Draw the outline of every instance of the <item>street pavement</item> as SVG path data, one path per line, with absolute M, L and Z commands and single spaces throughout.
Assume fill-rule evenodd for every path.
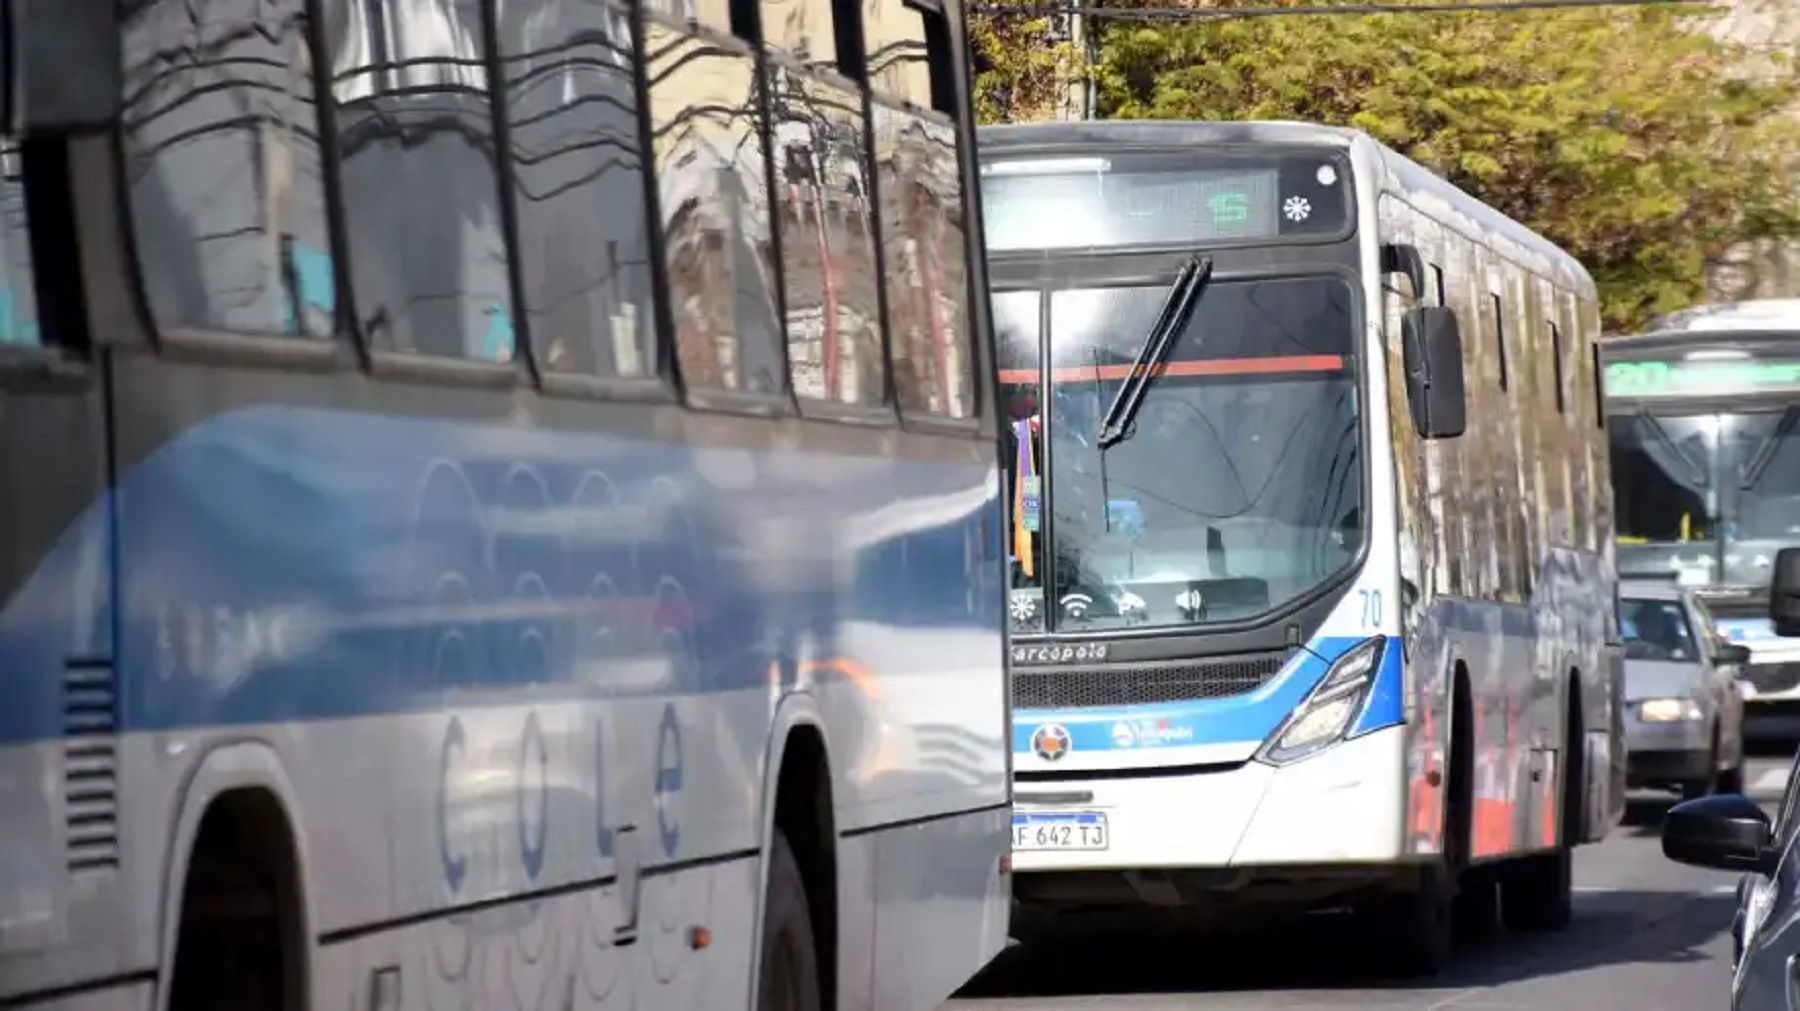
M 1101 1008 L 1125 1011 L 1296 1011 L 1319 1008 L 1339 1011 L 1708 1011 L 1727 1007 L 1731 921 L 1736 875 L 1683 867 L 1662 857 L 1658 834 L 1661 817 L 1674 798 L 1635 794 L 1626 819 L 1604 842 L 1576 851 L 1576 922 L 1564 933 L 1540 936 L 1500 935 L 1467 947 L 1444 973 L 1428 981 L 1407 983 L 1379 977 L 1370 967 L 1372 938 L 1351 936 L 1346 920 L 1330 917 L 1255 939 L 1155 931 L 1069 936 L 1013 947 L 947 1005 L 945 1011 L 1048 1011 L 1052 1009 Z M 1746 770 L 1746 788 L 1772 811 L 1785 784 L 1789 759 L 1772 755 L 1752 758 Z

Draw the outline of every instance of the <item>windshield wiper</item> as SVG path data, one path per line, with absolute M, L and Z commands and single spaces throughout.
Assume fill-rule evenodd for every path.
M 1741 491 L 1749 491 L 1753 489 L 1774 459 L 1782 441 L 1789 437 L 1800 422 L 1800 407 L 1788 406 L 1784 411 L 1776 427 L 1762 442 L 1751 460 L 1743 467 L 1739 487 Z
M 1710 487 L 1711 483 L 1705 467 L 1695 461 L 1669 434 L 1657 418 L 1646 410 L 1639 410 L 1639 417 L 1646 425 L 1657 442 L 1666 450 L 1689 469 L 1691 482 L 1696 489 L 1704 489 Z
M 1102 421 L 1097 440 L 1098 447 L 1103 450 L 1128 438 L 1135 417 L 1150 383 L 1158 373 L 1158 369 L 1192 314 L 1200 290 L 1210 275 L 1213 263 L 1210 257 L 1199 256 L 1189 260 L 1182 268 L 1169 290 L 1163 306 L 1138 355 Z

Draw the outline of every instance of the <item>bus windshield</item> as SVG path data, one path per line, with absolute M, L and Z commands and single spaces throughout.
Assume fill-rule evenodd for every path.
M 1002 385 L 1011 423 L 1013 620 L 1019 632 L 1183 625 L 1243 620 L 1282 607 L 1346 567 L 1361 549 L 1362 499 L 1351 287 L 1336 278 L 1310 277 L 1208 283 L 1145 394 L 1127 438 L 1102 451 L 1097 439 L 1101 423 L 1168 294 L 1163 284 L 1001 293 L 994 302 L 1001 340 Z M 1038 326 L 1047 296 L 1048 342 Z M 1039 368 L 1047 344 L 1050 369 Z
M 1613 481 L 1616 494 L 1620 566 L 1625 571 L 1675 570 L 1689 586 L 1763 586 L 1768 582 L 1770 561 L 1777 548 L 1800 543 L 1800 422 L 1800 404 L 1737 412 L 1696 413 L 1692 406 L 1671 405 L 1613 416 L 1610 426 Z

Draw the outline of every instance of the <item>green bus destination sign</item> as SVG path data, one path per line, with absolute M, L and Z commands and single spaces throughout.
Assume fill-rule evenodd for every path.
M 1728 394 L 1735 392 L 1800 392 L 1800 361 L 1704 360 L 1679 362 L 1615 362 L 1607 364 L 1605 372 L 1605 391 L 1608 396 L 1631 397 Z
M 1064 156 L 1012 156 L 984 151 L 982 190 L 984 229 L 990 251 L 1044 250 L 1266 241 L 1337 235 L 1348 228 L 1348 179 L 1336 156 L 1327 151 L 1234 153 L 1203 150 L 1127 151 L 1088 147 L 1081 154 Z

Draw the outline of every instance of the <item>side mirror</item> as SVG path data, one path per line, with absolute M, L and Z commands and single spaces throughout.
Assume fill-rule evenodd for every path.
M 0 25 L 0 91 L 4 104 L 0 128 L 17 137 L 38 132 L 97 129 L 111 126 L 119 110 L 123 86 L 118 15 L 119 4 L 111 2 L 71 2 L 67 0 L 9 0 L 0 6 L 4 20 Z
M 1800 637 L 1800 548 L 1783 548 L 1778 551 L 1774 559 L 1770 589 L 1770 616 L 1775 634 L 1784 637 Z
M 1779 864 L 1780 853 L 1773 848 L 1770 820 L 1759 804 L 1742 794 L 1721 794 L 1688 801 L 1672 807 L 1666 815 L 1662 832 L 1662 848 L 1666 857 L 1684 864 L 1714 869 L 1771 875 Z
M 1748 648 L 1738 644 L 1728 643 L 1721 643 L 1713 658 L 1715 665 L 1741 665 L 1749 663 L 1752 657 L 1752 653 Z
M 1411 417 L 1420 437 L 1429 440 L 1459 437 L 1466 429 L 1466 405 L 1462 348 L 1458 323 L 1453 311 L 1445 307 L 1429 306 L 1408 310 L 1402 321 L 1403 360 Z

